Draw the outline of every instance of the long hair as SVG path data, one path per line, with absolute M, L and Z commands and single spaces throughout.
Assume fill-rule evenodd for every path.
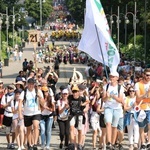
M 52 108 L 52 95 L 51 97 L 49 92 L 47 97 L 46 98 L 44 92 L 42 90 L 44 97 L 44 99 L 47 98 L 46 100 L 47 102 L 47 106 L 50 108 Z

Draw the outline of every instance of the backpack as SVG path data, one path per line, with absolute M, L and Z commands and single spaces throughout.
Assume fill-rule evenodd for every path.
M 118 95 L 119 97 L 121 87 L 122 86 L 118 84 Z M 106 93 L 108 91 L 109 85 L 108 83 L 106 87 Z
M 91 78 L 94 74 L 94 72 L 92 68 L 90 66 L 89 71 L 89 75 Z
M 24 95 L 23 104 L 25 104 L 26 100 L 27 87 L 24 91 Z M 36 104 L 37 102 L 37 98 L 38 96 L 37 95 L 38 91 L 36 87 L 35 90 L 35 94 L 36 92 L 35 99 Z

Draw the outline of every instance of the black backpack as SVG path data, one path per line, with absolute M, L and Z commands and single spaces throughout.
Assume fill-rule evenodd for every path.
M 118 84 L 118 95 L 119 97 L 121 87 L 122 86 Z M 106 93 L 108 91 L 109 85 L 108 83 L 106 87 Z
M 91 78 L 94 74 L 94 72 L 92 68 L 90 66 L 89 71 L 89 75 Z

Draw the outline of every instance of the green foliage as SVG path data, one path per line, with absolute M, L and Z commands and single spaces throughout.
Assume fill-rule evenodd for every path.
M 40 19 L 40 1 L 36 2 L 36 0 L 26 0 L 25 3 L 25 9 L 28 11 L 28 15 L 32 17 L 36 20 L 37 20 L 37 21 L 39 25 Z M 42 1 L 42 16 L 43 23 L 44 25 L 44 21 L 45 23 L 47 19 L 50 15 L 53 9 L 52 6 L 52 0 L 47 0 L 43 3 Z

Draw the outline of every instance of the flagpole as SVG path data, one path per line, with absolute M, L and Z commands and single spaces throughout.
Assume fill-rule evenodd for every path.
M 98 35 L 98 32 L 96 24 L 95 25 L 96 33 L 98 38 L 98 42 L 100 49 L 100 51 L 101 53 L 104 66 L 104 69 L 106 73 L 106 75 L 107 81 L 109 79 L 107 69 L 105 63 L 103 54 L 102 49 L 100 42 L 100 39 Z

